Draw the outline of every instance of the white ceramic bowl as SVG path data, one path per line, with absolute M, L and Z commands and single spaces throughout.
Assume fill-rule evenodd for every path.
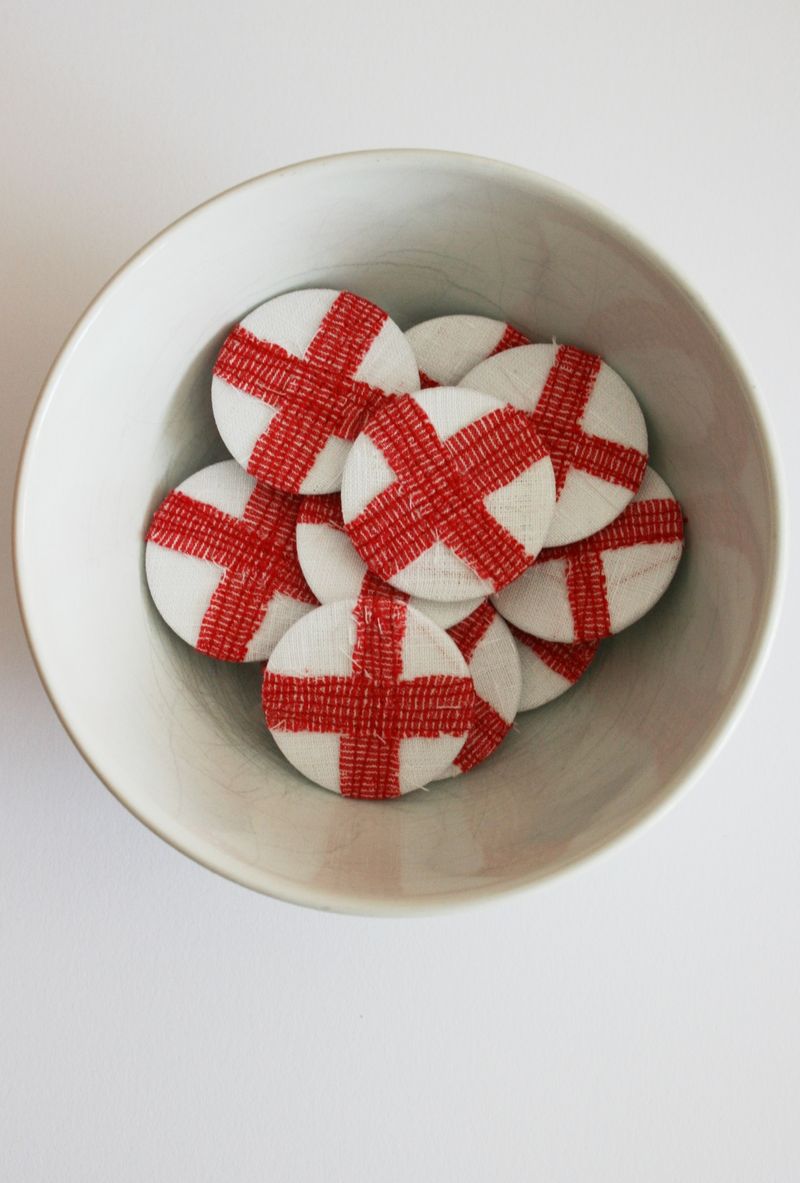
M 132 259 L 98 296 L 66 343 L 45 384 L 25 445 L 16 506 L 16 573 L 26 628 L 41 676 L 65 726 L 100 778 L 136 816 L 179 849 L 224 875 L 283 899 L 325 908 L 378 914 L 411 913 L 475 901 L 535 883 L 600 851 L 651 816 L 695 776 L 728 732 L 763 659 L 774 621 L 782 546 L 775 464 L 759 403 L 739 361 L 707 310 L 660 258 L 595 205 L 545 178 L 493 161 L 439 152 L 364 152 L 313 161 L 262 176 L 221 195 L 178 221 Z M 143 575 L 143 535 L 151 512 L 167 489 L 223 452 L 211 420 L 211 362 L 230 325 L 267 297 L 300 286 L 351 288 L 386 307 L 402 325 L 453 311 L 505 317 L 539 339 L 557 337 L 603 354 L 638 393 L 650 425 L 653 463 L 682 501 L 688 518 L 688 550 L 675 583 L 655 611 L 605 647 L 584 683 L 550 706 L 526 716 L 498 754 L 470 776 L 388 804 L 348 801 L 311 786 L 288 766 L 266 734 L 260 714 L 258 668 L 226 666 L 198 656 L 164 627 L 150 602 Z

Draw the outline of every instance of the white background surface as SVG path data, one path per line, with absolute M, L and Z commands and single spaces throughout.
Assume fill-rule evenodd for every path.
M 666 819 L 603 862 L 556 885 L 477 913 L 413 922 L 371 921 L 315 914 L 250 894 L 183 859 L 128 816 L 85 767 L 53 715 L 31 665 L 17 620 L 9 561 L 2 562 L 0 908 L 0 1148 L 4 1181 L 420 1181 L 784 1181 L 798 1178 L 800 790 L 797 726 L 798 581 L 792 576 L 778 645 L 745 719 L 712 770 Z M 187 208 L 254 173 L 317 154 L 370 146 L 443 146 L 504 158 L 560 178 L 606 203 L 680 267 L 726 323 L 765 391 L 797 505 L 800 74 L 800 10 L 792 0 L 577 3 L 320 2 L 36 2 L 3 4 L 0 150 L 2 481 L 8 501 L 24 427 L 51 359 L 86 302 L 132 251 Z

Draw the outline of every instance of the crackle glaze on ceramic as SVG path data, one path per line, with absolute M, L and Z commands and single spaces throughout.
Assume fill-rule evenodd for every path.
M 343 910 L 400 915 L 474 901 L 542 880 L 605 847 L 652 814 L 695 774 L 728 730 L 761 662 L 775 613 L 780 526 L 774 462 L 756 398 L 734 354 L 703 307 L 668 267 L 603 211 L 551 181 L 497 162 L 445 153 L 402 151 L 354 154 L 310 162 L 255 179 L 211 201 L 171 227 L 130 262 L 98 297 L 66 344 L 46 383 L 26 444 L 17 501 L 16 550 L 18 585 L 31 646 L 49 693 L 75 741 L 102 779 L 135 814 L 185 853 L 249 886 L 296 902 Z M 384 306 L 403 328 L 433 316 L 462 311 L 509 320 L 537 340 L 560 339 L 603 354 L 638 394 L 650 426 L 653 464 L 679 496 L 689 520 L 687 553 L 670 592 L 649 616 L 604 647 L 582 683 L 558 701 L 517 721 L 517 729 L 492 759 L 468 776 L 387 804 L 344 800 L 309 785 L 284 760 L 262 726 L 258 670 L 215 663 L 191 651 L 161 622 L 147 594 L 143 565 L 145 524 L 164 494 L 194 470 L 224 455 L 211 413 L 210 378 L 213 359 L 231 325 L 268 297 L 299 286 L 350 288 Z

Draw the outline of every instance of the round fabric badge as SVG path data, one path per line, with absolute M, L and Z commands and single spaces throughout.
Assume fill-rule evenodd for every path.
M 479 598 L 449 602 L 410 598 L 369 571 L 345 531 L 339 493 L 304 497 L 297 520 L 297 552 L 301 568 L 310 587 L 322 604 L 356 598 L 364 589 L 408 600 L 412 607 L 426 615 L 444 630 L 469 616 L 483 601 Z
M 378 306 L 350 292 L 315 289 L 285 293 L 254 309 L 228 336 L 217 359 L 212 382 L 212 406 L 217 427 L 229 451 L 252 476 L 275 487 L 294 493 L 317 493 L 338 490 L 345 458 L 372 405 L 388 393 L 417 390 L 420 384 L 413 352 L 400 328 Z
M 465 743 L 443 776 L 452 777 L 474 768 L 494 752 L 510 730 L 519 706 L 521 687 L 520 660 L 514 640 L 508 627 L 488 601 L 484 601 L 469 617 L 448 631 L 465 660 L 474 684 L 474 709 Z
M 166 624 L 198 651 L 221 660 L 240 662 L 266 659 L 284 632 L 317 604 L 297 561 L 295 541 L 296 520 L 301 498 L 257 483 L 232 460 L 208 466 L 187 479 L 166 497 L 153 516 L 146 538 L 146 576 L 152 597 Z
M 275 648 L 264 675 L 262 699 L 266 723 L 282 752 L 296 768 L 317 784 L 348 797 L 386 799 L 412 791 L 435 779 L 456 757 L 465 740 L 473 708 L 473 687 L 463 657 L 446 633 L 401 600 L 368 593 L 356 599 L 321 606 L 290 629 Z
M 386 400 L 369 420 L 350 452 L 343 477 L 342 504 L 344 523 L 354 546 L 372 571 L 402 591 L 427 599 L 451 601 L 485 595 L 510 583 L 531 565 L 543 543 L 553 513 L 555 492 L 551 461 L 528 416 L 481 393 L 452 387 L 439 387 Z
M 557 504 L 545 546 L 563 545 L 592 535 L 617 517 L 641 485 L 647 462 L 647 432 L 644 417 L 634 394 L 620 376 L 599 357 L 568 345 L 538 344 L 511 350 L 480 364 L 463 379 L 463 386 L 477 389 L 529 412 L 534 426 L 550 452 L 555 475 Z
M 524 712 L 548 703 L 563 694 L 577 682 L 593 661 L 600 642 L 581 642 L 570 644 L 542 640 L 510 625 L 510 631 L 516 643 L 521 666 L 522 684 L 518 711 Z
M 683 551 L 684 527 L 681 508 L 662 479 L 648 466 L 642 485 L 629 505 L 613 523 L 589 538 L 566 546 L 544 549 L 533 567 L 493 599 L 496 607 L 511 624 L 544 639 L 563 642 L 592 641 L 619 632 L 639 619 L 657 602 L 672 580 Z
M 414 352 L 419 370 L 420 386 L 426 388 L 442 385 L 457 386 L 466 374 L 481 362 L 508 349 L 528 344 L 530 340 L 508 323 L 477 315 L 449 315 L 424 321 L 407 331 L 406 336 Z

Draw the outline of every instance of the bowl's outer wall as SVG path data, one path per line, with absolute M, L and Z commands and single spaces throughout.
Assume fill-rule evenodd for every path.
M 715 326 L 673 273 L 603 212 L 543 178 L 494 162 L 436 153 L 362 153 L 314 162 L 257 179 L 201 207 L 152 243 L 110 284 L 78 327 L 50 376 L 30 432 L 20 480 L 16 539 L 18 579 L 28 635 L 48 690 L 74 739 L 103 779 L 138 816 L 187 853 L 248 885 L 300 902 L 350 910 L 398 912 L 474 899 L 542 879 L 607 845 L 655 810 L 689 777 L 719 737 L 762 652 L 774 600 L 779 512 L 769 451 L 748 381 Z M 602 353 L 639 395 L 650 427 L 653 463 L 682 501 L 688 520 L 688 549 L 674 586 L 653 613 L 604 648 L 586 680 L 558 702 L 524 717 L 497 756 L 467 778 L 384 806 L 346 801 L 310 786 L 284 762 L 265 733 L 260 716 L 257 669 L 225 666 L 200 657 L 169 633 L 152 608 L 143 579 L 143 532 L 162 494 L 197 467 L 225 454 L 210 417 L 211 362 L 228 327 L 255 305 L 281 290 L 314 285 L 351 288 L 385 306 L 404 327 L 433 314 L 472 312 L 507 318 L 537 339 L 559 338 Z

